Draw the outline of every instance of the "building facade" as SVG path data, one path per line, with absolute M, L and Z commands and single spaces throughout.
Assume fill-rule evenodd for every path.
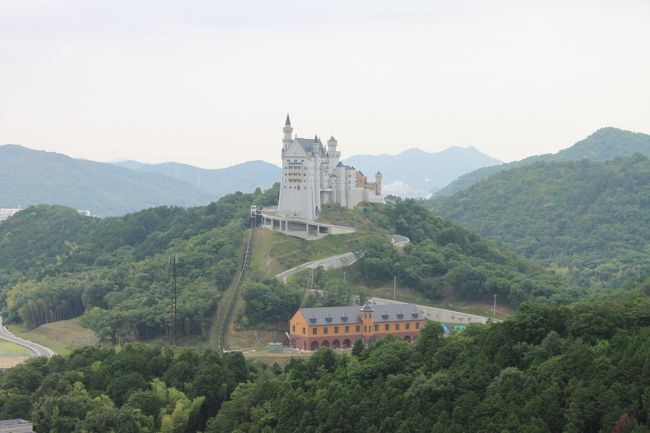
M 413 341 L 418 335 L 424 324 L 424 320 L 416 305 L 412 304 L 371 305 L 366 303 L 363 307 L 355 306 L 312 308 L 300 308 L 290 320 L 289 337 L 289 343 L 292 348 L 306 350 L 315 350 L 321 347 L 336 349 L 346 349 L 351 348 L 355 341 L 361 339 L 366 344 L 371 344 L 382 339 L 387 335 L 394 335 L 406 341 Z
M 340 160 L 341 153 L 337 149 L 338 142 L 332 136 L 327 142 L 327 148 L 324 147 L 319 136 L 309 139 L 292 136 L 293 130 L 288 114 L 283 128 L 284 136 L 281 154 L 282 160 L 282 175 L 278 208 L 278 215 L 309 220 L 317 218 L 324 204 L 337 203 L 350 209 L 362 202 L 383 203 L 381 187 L 382 175 L 379 171 L 375 174 L 375 182 L 369 182 L 367 176 L 355 168 L 343 164 Z

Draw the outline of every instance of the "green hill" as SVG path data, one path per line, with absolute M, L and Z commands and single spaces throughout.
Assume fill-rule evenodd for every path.
M 265 194 L 231 194 L 208 206 L 192 208 L 168 207 L 153 208 L 124 216 L 101 219 L 81 216 L 75 210 L 58 206 L 41 205 L 23 210 L 0 225 L 0 299 L 8 321 L 20 320 L 29 327 L 83 315 L 82 324 L 93 329 L 101 340 L 115 343 L 164 337 L 168 331 L 169 305 L 169 256 L 173 253 L 179 255 L 178 282 L 178 322 L 181 336 L 199 336 L 206 333 L 219 298 L 228 286 L 239 267 L 240 247 L 248 222 L 251 203 L 267 204 L 277 199 L 276 187 Z
M 239 319 L 241 323 L 248 327 L 285 329 L 287 320 L 299 305 L 320 306 L 351 304 L 356 296 L 363 297 L 368 295 L 367 290 L 392 284 L 395 275 L 402 286 L 417 292 L 430 301 L 465 302 L 492 302 L 495 293 L 504 305 L 515 306 L 526 300 L 535 299 L 554 302 L 578 297 L 578 292 L 570 290 L 562 278 L 510 252 L 495 242 L 487 240 L 434 214 L 415 201 L 394 199 L 385 206 L 372 205 L 351 210 L 335 206 L 324 207 L 321 216 L 330 218 L 340 224 L 353 225 L 361 229 L 356 235 L 341 237 L 348 241 L 335 241 L 331 238 L 310 242 L 274 233 L 273 237 L 264 236 L 266 248 L 259 242 L 253 254 L 254 272 L 250 273 L 243 297 L 246 302 L 246 316 Z M 351 267 L 346 269 L 347 280 L 341 270 L 308 272 L 288 280 L 286 285 L 274 280 L 265 279 L 271 269 L 276 273 L 283 269 L 323 256 L 320 252 L 327 251 L 328 255 L 357 250 L 364 251 L 364 256 Z M 386 233 L 397 233 L 411 238 L 411 245 L 401 249 L 393 248 Z M 313 288 L 323 293 L 313 293 L 305 288 Z M 367 231 L 369 227 L 376 227 L 374 232 Z
M 484 236 L 495 240 L 538 263 L 569 275 L 572 280 L 583 286 L 618 287 L 647 273 L 650 265 L 650 161 L 647 157 L 637 155 L 603 162 L 592 161 L 542 162 L 501 172 L 453 196 L 435 199 L 429 203 L 436 212 Z
M 493 166 L 481 168 L 463 175 L 436 193 L 436 197 L 449 196 L 466 189 L 479 182 L 507 169 L 522 167 L 543 161 L 570 161 L 586 159 L 597 161 L 603 161 L 632 155 L 638 153 L 643 155 L 650 156 L 650 135 L 638 133 L 607 127 L 598 130 L 585 139 L 578 142 L 569 148 L 562 150 L 555 154 L 548 154 L 529 157 L 519 161 Z
M 491 301 L 494 293 L 507 304 L 515 306 L 526 300 L 533 299 L 545 300 L 577 295 L 566 290 L 567 284 L 558 277 L 501 246 L 432 213 L 413 200 L 396 200 L 388 204 L 382 212 L 367 211 L 368 217 L 391 232 L 410 237 L 411 245 L 401 251 L 384 244 L 371 244 L 366 247 L 366 254 L 359 264 L 360 277 L 369 285 L 380 285 L 391 281 L 394 275 L 407 287 L 420 291 L 429 298 L 454 302 L 461 301 Z
M 52 204 L 68 206 L 77 209 L 89 210 L 94 214 L 102 216 L 123 214 L 155 206 L 165 205 L 194 206 L 208 203 L 216 198 L 215 196 L 169 177 L 153 173 L 138 172 L 111 164 L 71 158 L 61 154 L 33 150 L 15 145 L 0 146 L 0 172 L 4 173 L 0 178 L 0 207 L 25 207 L 38 204 Z

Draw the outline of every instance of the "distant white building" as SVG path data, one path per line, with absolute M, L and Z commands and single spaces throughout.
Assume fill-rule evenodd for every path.
M 293 217 L 310 220 L 317 218 L 324 204 L 337 203 L 350 209 L 362 202 L 369 202 L 382 203 L 382 174 L 378 171 L 375 176 L 375 182 L 370 182 L 362 172 L 340 163 L 340 153 L 337 149 L 337 141 L 332 137 L 328 140 L 326 149 L 318 136 L 312 139 L 292 137 L 293 129 L 288 115 L 283 129 L 284 135 L 282 151 L 282 175 L 277 216 Z
M 0 222 L 5 220 L 22 210 L 23 209 L 17 208 L 0 208 Z
M 12 419 L 8 420 L 0 420 L 0 433 L 34 433 L 32 423 L 22 419 Z

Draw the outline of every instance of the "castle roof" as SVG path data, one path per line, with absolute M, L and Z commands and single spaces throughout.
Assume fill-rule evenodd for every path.
M 312 152 L 312 147 L 314 143 L 318 144 L 320 153 L 323 154 L 325 153 L 325 149 L 320 141 L 317 137 L 313 139 L 309 139 L 297 137 L 295 140 L 296 141 L 301 145 L 304 151 L 308 154 Z
M 310 308 L 302 308 L 299 310 L 303 315 L 309 325 L 326 325 L 357 324 L 362 323 L 360 315 L 361 311 L 359 305 L 354 306 L 332 307 Z M 373 318 L 374 322 L 395 322 L 417 320 L 421 320 L 421 314 L 416 305 L 412 304 L 400 303 L 401 304 L 378 305 L 373 304 L 371 307 L 367 304 L 363 308 L 369 307 L 374 309 Z

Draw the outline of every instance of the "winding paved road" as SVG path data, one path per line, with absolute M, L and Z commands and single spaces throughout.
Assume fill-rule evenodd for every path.
M 28 349 L 35 353 L 38 356 L 50 358 L 57 353 L 46 347 L 15 336 L 4 326 L 2 322 L 2 318 L 0 316 L 0 339 L 6 340 L 15 343 Z
M 337 269 L 350 266 L 363 256 L 364 252 L 349 252 L 308 262 L 287 270 L 273 277 L 274 279 L 278 279 L 285 283 L 286 283 L 287 278 L 296 273 L 306 269 L 315 269 L 322 266 L 325 269 Z M 410 239 L 404 236 L 393 234 L 395 235 L 391 235 L 391 242 L 393 246 L 402 247 L 410 243 Z
M 391 236 L 393 246 L 399 247 L 403 247 L 409 244 L 411 240 L 407 237 L 400 235 L 395 234 Z
M 275 276 L 274 278 L 286 283 L 287 278 L 296 273 L 306 269 L 315 269 L 322 266 L 325 269 L 336 269 L 349 266 L 356 262 L 360 258 L 364 255 L 361 253 L 348 252 L 345 253 L 305 263 L 293 268 L 287 270 Z

